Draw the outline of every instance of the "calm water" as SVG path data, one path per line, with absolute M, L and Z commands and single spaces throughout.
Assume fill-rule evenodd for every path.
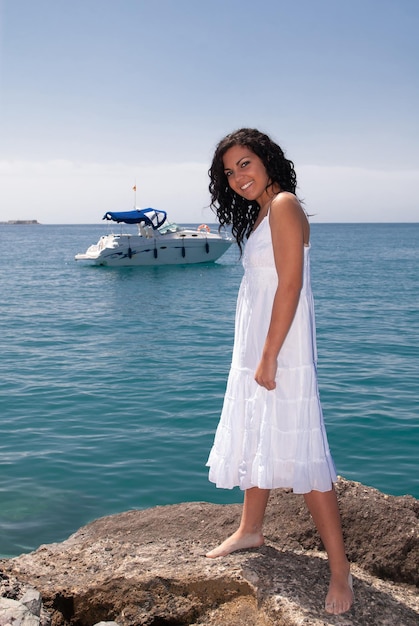
M 208 482 L 205 464 L 221 407 L 231 354 L 235 303 L 242 270 L 234 247 L 216 264 L 204 266 L 110 269 L 77 264 L 72 258 L 105 232 L 103 226 L 0 226 L 1 330 L 0 391 L 0 554 L 10 556 L 37 548 L 42 543 L 61 541 L 84 524 L 100 516 L 136 508 L 199 500 L 223 503 L 241 501 L 241 492 L 218 490 Z M 339 474 L 396 495 L 409 494 L 419 497 L 419 429 L 417 392 L 419 376 L 418 250 L 419 224 L 385 225 L 312 225 L 312 268 L 317 316 L 320 388 L 330 443 Z

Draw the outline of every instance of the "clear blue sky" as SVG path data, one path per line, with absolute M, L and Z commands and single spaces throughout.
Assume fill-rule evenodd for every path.
M 172 221 L 210 221 L 207 171 L 214 147 L 224 134 L 243 126 L 257 127 L 271 135 L 296 164 L 300 193 L 315 221 L 419 221 L 419 2 L 415 0 L 253 0 L 0 0 L 0 221 L 12 219 L 37 219 L 44 223 L 98 223 L 106 210 L 128 210 L 134 205 L 166 209 Z M 137 183 L 136 199 L 131 188 Z

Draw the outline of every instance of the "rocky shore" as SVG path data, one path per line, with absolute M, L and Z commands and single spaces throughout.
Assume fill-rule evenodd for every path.
M 323 604 L 328 582 L 328 568 L 323 549 L 302 497 L 281 490 L 273 491 L 267 511 L 265 529 L 266 545 L 260 548 L 238 552 L 221 559 L 205 559 L 205 553 L 235 529 L 240 516 L 241 505 L 217 505 L 206 503 L 188 503 L 128 512 L 99 519 L 82 528 L 64 542 L 42 546 L 32 553 L 0 561 L 0 626 L 12 623 L 16 626 L 90 626 L 105 622 L 114 622 L 121 626 L 285 626 L 333 624 L 363 626 L 417 626 L 419 622 L 419 501 L 409 496 L 395 497 L 341 478 L 337 486 L 348 556 L 352 564 L 355 598 L 355 606 L 345 616 L 331 616 L 324 611 Z M 12 622 L 11 609 L 22 610 Z

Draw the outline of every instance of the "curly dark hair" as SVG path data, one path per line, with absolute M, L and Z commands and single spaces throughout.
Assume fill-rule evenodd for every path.
M 224 170 L 223 155 L 233 146 L 240 145 L 248 148 L 261 159 L 266 169 L 269 180 L 268 187 L 279 186 L 280 190 L 295 193 L 297 182 L 293 162 L 286 158 L 282 149 L 265 134 L 255 129 L 243 128 L 228 135 L 219 142 L 216 148 L 211 166 L 208 172 L 211 181 L 209 187 L 211 198 L 211 207 L 216 214 L 221 228 L 225 225 L 232 225 L 232 233 L 241 251 L 243 240 L 248 237 L 256 221 L 260 207 L 256 201 L 249 201 L 234 192 L 230 187 Z

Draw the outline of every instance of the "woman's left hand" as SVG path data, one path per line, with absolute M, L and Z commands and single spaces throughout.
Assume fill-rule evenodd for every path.
M 255 380 L 260 386 L 264 387 L 268 390 L 272 390 L 276 388 L 276 384 L 275 380 L 277 369 L 277 359 L 275 358 L 262 357 L 262 358 L 256 370 L 255 375 Z

